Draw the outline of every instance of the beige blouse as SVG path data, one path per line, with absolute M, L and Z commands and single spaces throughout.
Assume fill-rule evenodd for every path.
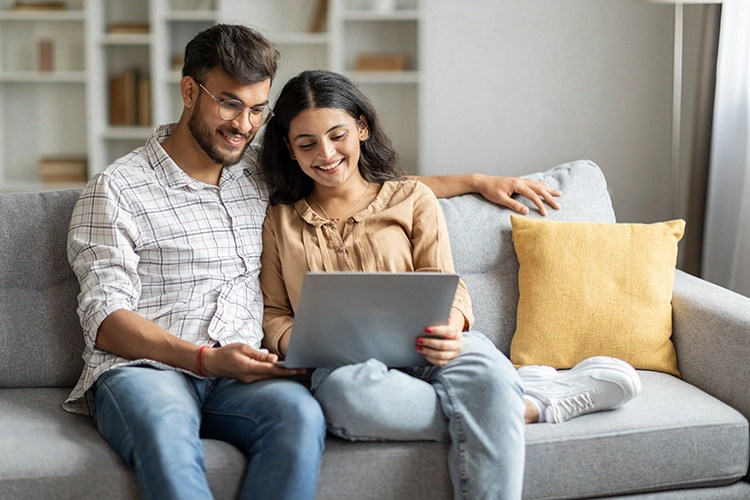
M 333 223 L 317 215 L 304 199 L 292 205 L 269 205 L 263 228 L 263 249 L 261 260 L 260 284 L 264 295 L 264 346 L 278 355 L 279 338 L 293 325 L 293 318 L 304 275 L 309 271 L 318 272 L 344 271 L 383 272 L 433 271 L 454 272 L 447 227 L 437 199 L 430 189 L 417 180 L 387 181 L 369 206 L 347 220 L 342 237 Z M 453 305 L 464 315 L 466 330 L 473 322 L 471 303 L 465 284 L 460 280 Z

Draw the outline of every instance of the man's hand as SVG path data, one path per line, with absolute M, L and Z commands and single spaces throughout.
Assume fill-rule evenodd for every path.
M 543 182 L 515 177 L 501 177 L 477 174 L 476 191 L 488 200 L 507 207 L 519 213 L 526 214 L 529 210 L 527 206 L 510 197 L 517 193 L 531 200 L 537 207 L 541 215 L 546 216 L 545 202 L 555 209 L 561 209 L 554 197 L 563 195 L 561 191 L 551 189 L 549 185 Z
M 254 349 L 244 344 L 237 343 L 204 350 L 203 359 L 204 369 L 208 376 L 212 377 L 233 378 L 248 383 L 274 377 L 285 377 L 303 373 L 307 370 L 286 369 L 274 365 L 278 359 L 277 355 Z
M 546 216 L 545 202 L 555 209 L 561 208 L 554 197 L 563 195 L 560 191 L 551 189 L 549 185 L 543 182 L 515 177 L 504 177 L 481 174 L 463 174 L 459 175 L 433 176 L 412 176 L 429 187 L 438 198 L 446 198 L 471 193 L 478 193 L 491 202 L 507 207 L 515 211 L 525 214 L 529 211 L 528 207 L 522 203 L 510 197 L 514 194 L 519 194 L 531 200 L 537 207 L 541 215 Z

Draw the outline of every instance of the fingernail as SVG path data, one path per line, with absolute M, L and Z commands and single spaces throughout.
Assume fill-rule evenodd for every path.
M 417 341 L 416 339 L 417 344 L 423 344 L 424 342 L 425 341 L 421 338 L 417 338 Z
M 425 333 L 432 333 L 432 329 L 430 328 L 425 328 Z
M 423 347 L 421 346 L 417 346 L 416 348 L 418 351 L 422 351 L 423 349 Z

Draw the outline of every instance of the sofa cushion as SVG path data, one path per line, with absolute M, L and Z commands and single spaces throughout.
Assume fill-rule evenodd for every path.
M 586 415 L 561 424 L 536 424 L 527 426 L 527 459 L 524 498 L 544 499 L 581 498 L 616 495 L 637 491 L 649 491 L 729 484 L 745 476 L 748 466 L 748 422 L 739 412 L 692 386 L 670 375 L 648 371 L 639 371 L 643 384 L 642 392 L 630 402 L 617 410 Z
M 99 434 L 92 417 L 66 413 L 61 407 L 71 388 L 14 389 L 0 389 L 0 449 L 13 451 L 0 454 L 0 498 L 72 498 L 133 499 L 139 497 L 135 477 L 127 468 L 125 463 Z M 224 442 L 213 440 L 203 440 L 206 457 L 206 473 L 214 498 L 237 499 L 248 461 L 239 450 Z
M 526 426 L 527 454 L 524 493 L 525 500 L 585 498 L 680 488 L 697 488 L 734 483 L 745 475 L 748 465 L 748 423 L 741 414 L 687 383 L 664 373 L 640 371 L 644 386 L 639 396 L 618 410 L 587 415 L 562 424 L 534 424 Z M 0 454 L 0 498 L 57 498 L 62 491 L 68 498 L 137 498 L 137 490 L 132 473 L 98 433 L 91 417 L 69 414 L 60 409 L 68 389 L 0 389 L 0 448 L 14 453 Z M 446 444 L 431 442 L 350 442 L 328 437 L 321 467 L 317 499 L 352 498 L 369 499 L 392 498 L 451 498 Z M 223 442 L 204 439 L 208 482 L 216 498 L 236 498 L 247 462 L 238 450 Z M 728 490 L 748 499 L 750 485 L 743 482 Z M 698 495 L 673 498 L 711 498 Z
M 79 286 L 66 257 L 67 230 L 74 205 L 81 190 L 62 190 L 37 193 L 0 193 L 0 258 L 0 367 L 0 387 L 70 386 L 75 383 L 82 370 L 83 335 L 76 312 Z
M 619 358 L 639 369 L 656 370 L 679 376 L 675 348 L 670 338 L 672 334 L 672 311 L 671 304 L 678 243 L 684 232 L 685 222 L 681 220 L 652 224 L 609 224 L 536 220 L 512 214 L 513 240 L 519 262 L 519 298 L 516 331 L 511 344 L 510 358 L 517 365 L 546 365 L 558 368 L 570 368 L 586 358 L 603 355 Z
M 487 201 L 478 196 L 462 196 L 440 200 L 449 230 L 455 268 L 468 287 L 476 320 L 474 328 L 489 337 L 505 354 L 509 354 L 511 340 L 516 328 L 516 311 L 519 298 L 518 287 L 518 262 L 512 240 L 510 217 L 515 212 Z M 560 165 L 547 171 L 526 177 L 547 182 L 552 188 L 561 190 L 563 195 L 557 199 L 561 205 L 561 210 L 548 209 L 545 220 L 584 221 L 614 223 L 615 218 L 604 176 L 597 165 L 586 159 Z M 542 218 L 533 204 L 523 197 L 516 197 L 532 209 L 525 217 Z

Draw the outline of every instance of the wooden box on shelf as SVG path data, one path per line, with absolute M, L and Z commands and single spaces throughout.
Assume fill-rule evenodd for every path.
M 407 67 L 407 55 L 398 53 L 386 54 L 376 54 L 361 54 L 357 56 L 355 68 L 358 71 L 404 71 Z
M 40 177 L 43 182 L 55 183 L 55 182 L 78 183 L 85 183 L 87 180 L 87 158 L 84 156 L 75 156 L 61 155 L 59 156 L 48 156 L 42 157 L 39 161 L 39 169 Z
M 13 4 L 13 10 L 20 11 L 38 11 L 61 10 L 66 10 L 66 5 L 64 1 L 45 1 L 23 0 L 19 0 Z

